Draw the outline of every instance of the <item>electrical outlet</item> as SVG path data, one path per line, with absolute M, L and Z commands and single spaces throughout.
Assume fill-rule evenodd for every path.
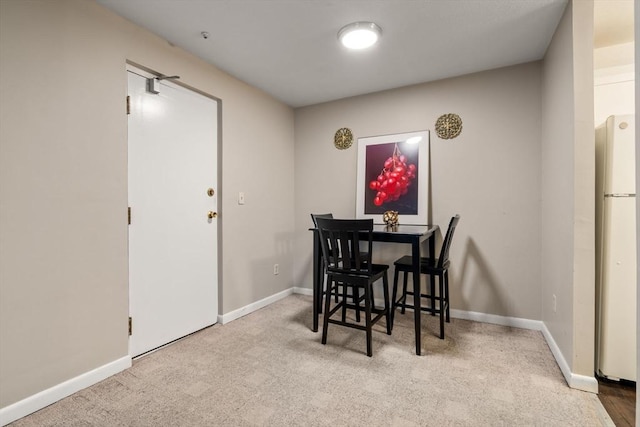
M 274 264 L 273 269 L 273 273 L 274 275 L 278 275 L 279 273 L 279 264 Z
M 557 301 L 556 296 L 554 293 L 552 296 L 552 308 L 554 313 L 556 313 L 557 307 Z
M 245 203 L 245 193 L 243 192 L 239 192 L 238 195 L 238 204 L 240 205 L 244 205 Z

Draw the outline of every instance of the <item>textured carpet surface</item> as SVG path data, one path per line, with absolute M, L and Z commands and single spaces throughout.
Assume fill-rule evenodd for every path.
M 434 426 L 590 426 L 613 425 L 595 394 L 569 389 L 540 332 L 454 319 L 446 327 L 446 339 L 439 340 L 437 318 L 423 313 L 423 355 L 415 356 L 412 312 L 397 313 L 392 336 L 386 335 L 384 319 L 377 324 L 373 336 L 373 358 L 366 357 L 365 332 L 330 324 L 328 345 L 320 344 L 321 334 L 311 332 L 311 297 L 293 295 L 226 325 L 215 325 L 134 361 L 131 368 L 15 422 L 11 426 Z

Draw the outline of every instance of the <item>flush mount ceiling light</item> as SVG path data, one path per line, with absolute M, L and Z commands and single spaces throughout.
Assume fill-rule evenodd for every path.
M 338 33 L 338 38 L 344 46 L 350 49 L 365 49 L 375 44 L 380 37 L 382 32 L 381 28 L 373 22 L 356 22 L 344 26 Z

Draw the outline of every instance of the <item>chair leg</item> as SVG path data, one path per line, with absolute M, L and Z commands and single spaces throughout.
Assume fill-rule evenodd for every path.
M 368 284 L 365 288 L 365 318 L 366 336 L 367 356 L 372 357 L 372 341 L 371 308 L 371 301 L 370 294 L 372 291 L 372 285 Z
M 435 277 L 434 275 L 430 275 L 430 292 L 431 298 L 430 296 L 431 309 L 431 313 L 433 317 L 436 314 L 435 311 Z
M 325 296 L 328 291 L 329 291 L 326 284 L 327 284 L 327 281 L 325 275 L 323 275 L 322 278 L 323 282 L 322 283 L 322 288 L 321 301 Z M 319 308 L 318 313 L 321 314 L 323 313 L 323 303 L 321 303 L 320 305 L 319 303 Z
M 440 331 L 440 339 L 444 339 L 444 321 L 445 317 L 444 300 L 444 275 L 438 275 L 439 288 L 438 301 L 439 299 Z M 435 313 L 435 309 L 433 312 Z
M 405 315 L 405 310 L 407 291 L 407 286 L 408 276 L 409 272 L 405 271 L 403 273 L 403 287 L 402 300 L 401 313 Z M 414 299 L 415 297 L 415 292 L 414 294 Z
M 394 278 L 392 296 L 391 301 L 390 314 L 390 318 L 391 328 L 393 328 L 393 326 L 395 311 L 397 302 L 396 297 L 397 299 L 397 290 L 399 271 L 398 269 L 395 269 L 394 274 Z
M 324 291 L 323 296 L 324 298 L 324 293 L 333 293 L 330 288 L 328 284 L 328 277 L 327 275 L 323 275 L 323 280 L 325 284 L 323 287 Z M 339 292 L 336 288 L 335 295 L 335 302 L 338 303 L 339 301 Z M 323 313 L 323 303 L 320 303 L 319 311 L 319 315 Z
M 449 291 L 449 283 L 448 270 L 445 270 L 444 275 L 445 279 L 444 290 L 445 294 L 446 314 L 446 322 L 450 323 L 450 312 Z
M 329 321 L 329 316 L 331 300 L 331 294 L 333 281 L 329 277 L 327 280 L 327 291 L 325 295 L 325 309 L 323 321 L 322 344 L 326 344 L 327 340 L 327 333 Z M 338 285 L 336 282 L 336 293 L 337 291 Z
M 346 283 L 342 283 L 342 322 L 346 322 L 346 304 L 348 296 L 347 293 L 347 285 Z
M 356 287 L 352 287 L 351 293 L 354 305 L 357 307 L 355 308 L 356 314 L 356 322 L 360 323 L 361 319 L 360 308 L 360 298 L 359 289 Z
M 384 305 L 384 307 L 387 329 L 387 334 L 391 336 L 392 329 L 391 310 L 389 302 L 389 298 L 388 279 L 387 274 L 385 271 L 383 278 Z

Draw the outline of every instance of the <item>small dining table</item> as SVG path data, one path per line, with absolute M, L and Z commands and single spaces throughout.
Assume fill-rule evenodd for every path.
M 376 242 L 385 242 L 405 244 L 410 244 L 413 263 L 413 289 L 420 289 L 420 268 L 421 248 L 423 243 L 427 241 L 430 257 L 435 253 L 435 242 L 436 234 L 439 229 L 439 225 L 403 225 L 389 226 L 375 223 L 371 239 Z M 313 233 L 313 324 L 312 328 L 313 332 L 318 332 L 318 317 L 321 309 L 323 290 L 323 266 L 322 253 L 319 233 L 317 228 L 309 228 Z M 421 298 L 414 298 L 415 338 L 416 354 L 421 355 Z M 364 232 L 361 238 L 368 238 Z M 390 303 L 392 310 L 394 302 Z

